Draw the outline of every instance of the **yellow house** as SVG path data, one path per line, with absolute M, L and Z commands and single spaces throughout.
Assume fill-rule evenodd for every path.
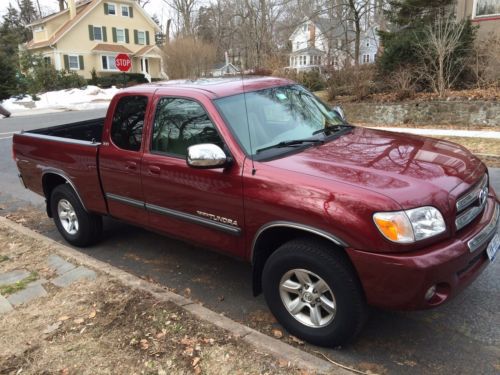
M 147 78 L 166 78 L 163 68 L 162 52 L 155 43 L 155 34 L 161 30 L 158 26 L 134 0 L 116 0 L 111 1 L 99 0 L 67 0 L 68 8 L 57 13 L 50 15 L 30 24 L 33 32 L 33 39 L 24 45 L 29 52 L 42 54 L 46 62 L 55 66 L 59 70 L 64 69 L 75 72 L 87 78 L 91 78 L 91 72 L 94 68 L 98 76 L 119 72 L 115 65 L 115 58 L 117 54 L 124 53 L 128 55 L 132 62 L 131 73 L 144 73 Z

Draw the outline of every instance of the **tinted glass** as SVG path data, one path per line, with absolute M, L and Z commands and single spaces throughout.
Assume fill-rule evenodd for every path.
M 114 112 L 111 130 L 111 138 L 114 144 L 123 149 L 127 150 L 138 151 L 141 147 L 145 113 L 147 105 L 147 97 L 141 96 L 127 96 L 120 99 Z
M 171 98 L 162 98 L 159 102 L 157 107 L 153 130 L 152 151 L 162 152 L 184 157 L 187 155 L 187 148 L 192 145 L 204 143 L 212 143 L 217 145 L 222 148 L 223 142 L 218 134 L 214 125 L 201 105 L 194 101 L 185 99 Z
M 245 150 L 249 154 L 255 154 L 257 150 L 282 142 L 312 137 L 323 129 L 333 126 L 345 124 L 343 120 L 325 104 L 316 97 L 300 86 L 294 85 L 290 86 L 278 87 L 222 98 L 215 101 L 219 110 Z

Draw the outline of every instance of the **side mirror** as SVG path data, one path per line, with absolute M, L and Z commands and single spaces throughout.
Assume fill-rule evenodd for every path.
M 187 165 L 193 168 L 203 169 L 220 168 L 225 167 L 228 163 L 228 159 L 226 155 L 222 149 L 218 146 L 214 144 L 207 143 L 205 144 L 199 144 L 188 147 L 187 152 L 187 157 L 186 159 Z
M 347 121 L 346 118 L 344 111 L 341 106 L 334 106 L 332 109 L 332 111 L 336 112 L 341 118 L 343 121 Z

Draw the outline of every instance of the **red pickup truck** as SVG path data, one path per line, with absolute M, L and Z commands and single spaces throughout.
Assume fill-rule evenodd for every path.
M 253 78 L 170 82 L 127 88 L 113 98 L 105 118 L 15 134 L 13 141 L 13 153 L 23 185 L 46 198 L 47 212 L 64 238 L 73 245 L 86 246 L 96 242 L 102 230 L 102 216 L 106 215 L 247 260 L 253 265 L 253 290 L 256 295 L 263 291 L 270 310 L 290 333 L 317 345 L 334 346 L 352 340 L 362 328 L 369 305 L 390 309 L 422 309 L 440 305 L 473 281 L 494 258 L 499 246 L 499 206 L 484 164 L 465 149 L 451 142 L 351 126 L 341 114 L 289 79 Z

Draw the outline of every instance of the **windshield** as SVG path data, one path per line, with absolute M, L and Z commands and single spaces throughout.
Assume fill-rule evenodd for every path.
M 323 138 L 328 131 L 345 124 L 338 114 L 302 87 L 298 85 L 291 85 L 282 87 L 276 87 L 223 98 L 215 100 L 216 105 L 247 154 L 254 155 L 262 151 L 277 147 L 295 147 L 300 144 L 307 145 L 314 144 L 310 142 L 302 142 Z

